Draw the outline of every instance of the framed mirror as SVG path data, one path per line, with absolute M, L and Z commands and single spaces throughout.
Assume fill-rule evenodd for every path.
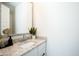
M 0 5 L 0 13 L 1 11 L 0 16 L 0 34 L 4 35 L 3 34 L 3 30 L 7 28 L 10 28 L 11 30 L 11 34 L 16 34 L 29 33 L 29 30 L 28 29 L 32 27 L 33 20 L 32 19 L 32 3 L 26 2 L 1 2 Z

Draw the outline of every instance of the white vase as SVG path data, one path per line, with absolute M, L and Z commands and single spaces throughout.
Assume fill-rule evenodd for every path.
M 34 35 L 32 35 L 32 39 L 35 39 L 37 37 Z

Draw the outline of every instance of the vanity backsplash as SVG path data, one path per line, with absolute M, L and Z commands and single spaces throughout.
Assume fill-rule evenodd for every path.
M 31 35 L 26 33 L 27 34 L 18 34 L 12 35 L 13 43 L 20 42 L 18 41 L 23 41 L 28 39 L 31 38 Z

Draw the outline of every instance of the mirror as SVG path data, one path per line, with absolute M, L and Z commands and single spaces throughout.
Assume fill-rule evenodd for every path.
M 10 28 L 11 30 L 11 34 L 16 34 L 29 33 L 28 27 L 29 28 L 33 27 L 32 26 L 32 3 L 26 2 L 1 2 L 0 5 L 0 10 L 1 8 L 0 13 L 1 11 L 0 15 L 0 19 L 1 17 L 0 22 L 0 32 L 3 36 L 3 30 L 7 28 Z

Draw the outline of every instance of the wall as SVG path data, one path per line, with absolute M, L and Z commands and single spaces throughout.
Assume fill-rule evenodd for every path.
M 30 7 L 32 7 L 30 3 L 26 3 L 22 2 L 24 3 L 20 3 L 16 6 L 15 11 L 15 30 L 16 28 L 15 33 L 28 33 L 28 28 L 32 26 L 32 8 Z
M 34 6 L 33 10 L 34 9 L 33 13 L 35 14 L 33 14 L 34 20 L 34 25 L 37 29 L 37 34 L 38 36 L 42 36 L 46 37 L 47 35 L 47 9 L 46 5 L 48 4 L 45 3 L 34 3 L 34 4 L 33 8 Z
M 78 55 L 79 57 L 79 3 L 49 3 L 47 7 L 48 9 L 48 30 L 47 37 L 48 35 L 47 46 L 47 53 L 48 55 L 57 56 L 73 56 L 71 55 L 77 56 Z

